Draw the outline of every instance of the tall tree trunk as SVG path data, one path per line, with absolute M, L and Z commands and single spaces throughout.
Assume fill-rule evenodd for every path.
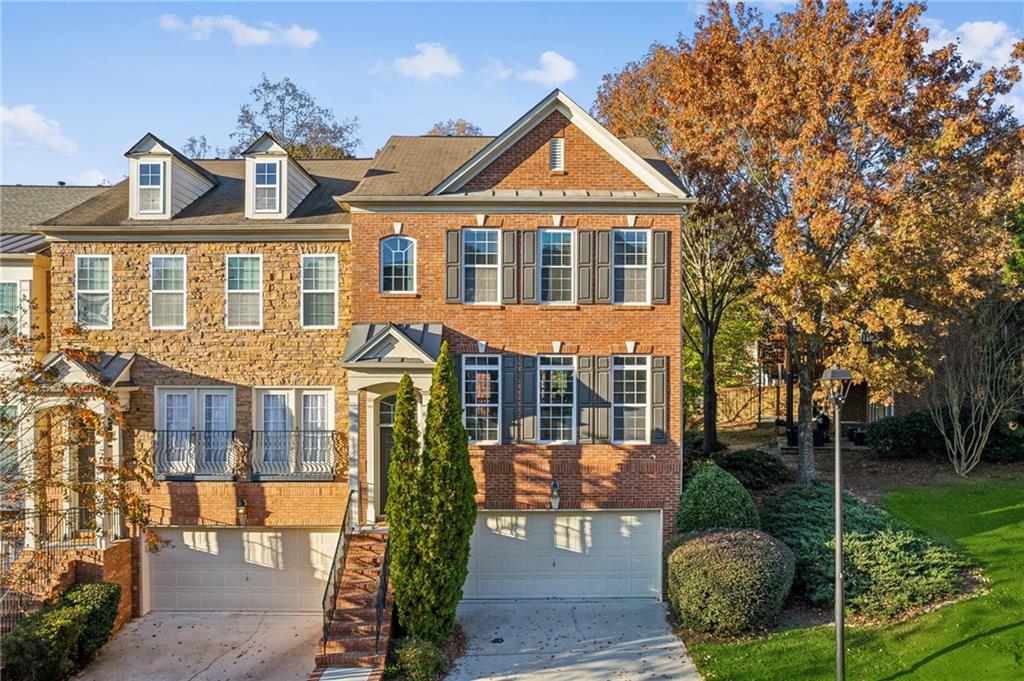
M 810 352 L 799 362 L 798 450 L 798 464 L 797 477 L 799 482 L 803 484 L 810 484 L 816 479 L 813 445 L 813 396 L 815 384 L 815 354 Z
M 702 348 L 702 377 L 703 399 L 703 452 L 707 457 L 712 454 L 717 443 L 717 403 L 714 342 L 717 329 L 710 324 L 701 324 Z

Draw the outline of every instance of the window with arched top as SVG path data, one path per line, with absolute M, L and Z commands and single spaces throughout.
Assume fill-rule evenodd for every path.
M 412 238 L 401 236 L 392 236 L 382 240 L 380 250 L 381 291 L 385 293 L 413 293 L 416 289 L 415 273 L 416 263 L 416 242 Z

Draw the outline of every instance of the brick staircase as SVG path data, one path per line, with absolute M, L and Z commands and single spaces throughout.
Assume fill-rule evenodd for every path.
M 384 602 L 379 643 L 376 635 L 377 595 L 387 544 L 387 531 L 375 531 L 353 534 L 350 538 L 345 562 L 340 575 L 338 596 L 330 623 L 327 639 L 322 642 L 321 652 L 316 656 L 316 668 L 309 677 L 309 681 L 318 681 L 326 670 L 333 667 L 352 667 L 373 668 L 370 679 L 381 679 L 391 632 L 393 601 L 389 589 Z

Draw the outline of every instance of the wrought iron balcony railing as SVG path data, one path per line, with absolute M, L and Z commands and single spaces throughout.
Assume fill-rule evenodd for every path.
M 259 430 L 252 433 L 251 459 L 254 477 L 331 477 L 334 473 L 337 458 L 335 430 Z
M 234 476 L 236 465 L 235 431 L 160 430 L 155 432 L 155 443 L 154 456 L 155 473 L 159 476 Z

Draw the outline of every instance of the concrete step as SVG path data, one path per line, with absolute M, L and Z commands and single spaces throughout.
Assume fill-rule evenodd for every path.
M 316 655 L 315 664 L 321 666 L 373 667 L 384 664 L 385 658 L 384 654 L 377 655 L 364 653 L 321 653 Z

